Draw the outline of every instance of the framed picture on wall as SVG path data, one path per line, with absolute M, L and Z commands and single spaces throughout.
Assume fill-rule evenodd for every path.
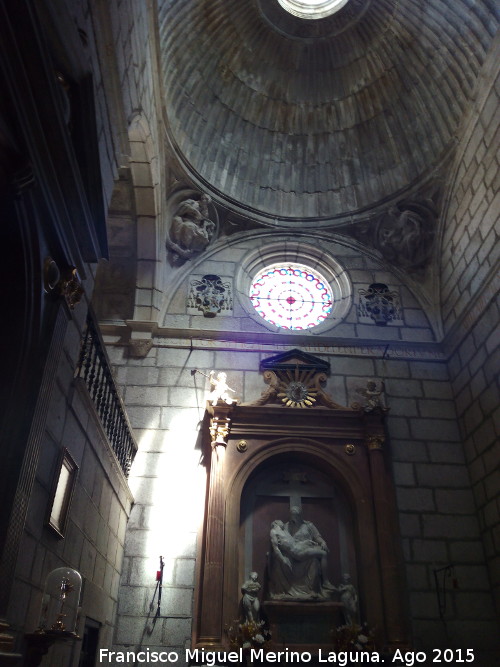
M 69 509 L 78 473 L 78 467 L 68 450 L 64 448 L 60 461 L 54 482 L 49 509 L 47 523 L 57 534 L 63 537 L 66 527 Z

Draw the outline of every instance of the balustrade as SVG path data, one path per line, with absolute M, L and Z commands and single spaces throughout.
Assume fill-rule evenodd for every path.
M 83 379 L 113 451 L 116 456 L 124 474 L 128 477 L 131 465 L 137 451 L 137 447 L 123 403 L 114 381 L 103 343 L 91 313 L 89 312 L 78 365 L 75 376 Z

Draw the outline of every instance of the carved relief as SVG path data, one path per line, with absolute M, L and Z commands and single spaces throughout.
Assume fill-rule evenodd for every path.
M 214 448 L 220 445 L 227 447 L 227 440 L 230 430 L 231 419 L 227 417 L 222 417 L 214 416 L 210 422 L 210 426 L 211 446 Z
M 377 226 L 377 234 L 378 248 L 386 259 L 403 268 L 418 269 L 429 263 L 435 233 L 437 212 L 431 200 L 401 202 L 396 206 L 390 208 L 386 214 L 382 217 Z
M 364 387 L 356 387 L 354 390 L 357 395 L 362 396 L 364 400 L 361 404 L 358 402 L 353 403 L 351 407 L 356 410 L 361 410 L 367 413 L 378 412 L 386 412 L 390 409 L 386 406 L 384 397 L 385 387 L 383 380 L 377 386 L 377 382 L 369 379 Z
M 266 360 L 261 365 L 261 369 L 265 369 L 263 375 L 265 383 L 269 385 L 262 393 L 259 399 L 251 403 L 251 405 L 265 405 L 271 403 L 279 403 L 286 407 L 303 408 L 309 408 L 320 405 L 334 409 L 347 409 L 333 400 L 324 390 L 322 386 L 326 382 L 329 369 L 329 364 L 299 350 L 292 350 Z
M 388 209 L 377 218 L 349 228 L 349 233 L 363 243 L 376 248 L 386 260 L 395 266 L 405 269 L 411 272 L 425 267 L 430 263 L 437 224 L 437 210 L 433 201 L 428 198 L 416 200 L 403 200 Z
M 197 195 L 188 190 L 177 194 L 169 203 L 173 211 L 165 245 L 172 251 L 174 261 L 190 259 L 204 250 L 211 242 L 216 232 L 217 226 L 215 219 L 216 215 L 209 195 L 204 193 Z
M 232 315 L 233 302 L 232 289 L 232 281 L 213 274 L 208 274 L 201 276 L 191 276 L 187 301 L 187 310 L 188 314 L 198 314 L 201 312 L 205 317 L 212 318 L 220 313 L 224 315 Z
M 372 320 L 377 326 L 385 326 L 390 322 L 401 319 L 401 311 L 400 300 L 398 292 L 394 290 L 390 290 L 388 286 L 382 283 L 373 283 L 366 289 L 359 289 L 359 295 L 358 314 L 361 321 L 364 319 Z
M 79 275 L 75 266 L 69 266 L 64 269 L 60 269 L 57 263 L 51 257 L 47 257 L 44 261 L 43 274 L 43 279 L 44 289 L 47 294 L 52 293 L 63 297 L 71 311 L 80 302 L 85 292 Z

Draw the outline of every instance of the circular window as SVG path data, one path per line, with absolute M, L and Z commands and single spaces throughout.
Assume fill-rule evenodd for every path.
M 324 18 L 333 14 L 342 8 L 349 0 L 278 0 L 279 4 L 287 11 L 293 15 L 305 19 L 319 19 Z
M 317 326 L 323 322 L 331 312 L 334 302 L 332 290 L 327 280 L 319 272 L 301 264 L 288 263 L 272 265 L 261 270 L 253 279 L 249 294 L 250 300 L 257 313 L 268 322 L 281 328 L 292 330 L 302 330 Z

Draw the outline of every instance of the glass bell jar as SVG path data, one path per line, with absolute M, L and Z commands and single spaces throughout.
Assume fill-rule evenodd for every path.
M 47 632 L 57 632 L 63 634 L 75 634 L 79 606 L 82 581 L 80 573 L 72 568 L 60 567 L 50 572 L 46 578 L 42 606 L 40 627 Z

